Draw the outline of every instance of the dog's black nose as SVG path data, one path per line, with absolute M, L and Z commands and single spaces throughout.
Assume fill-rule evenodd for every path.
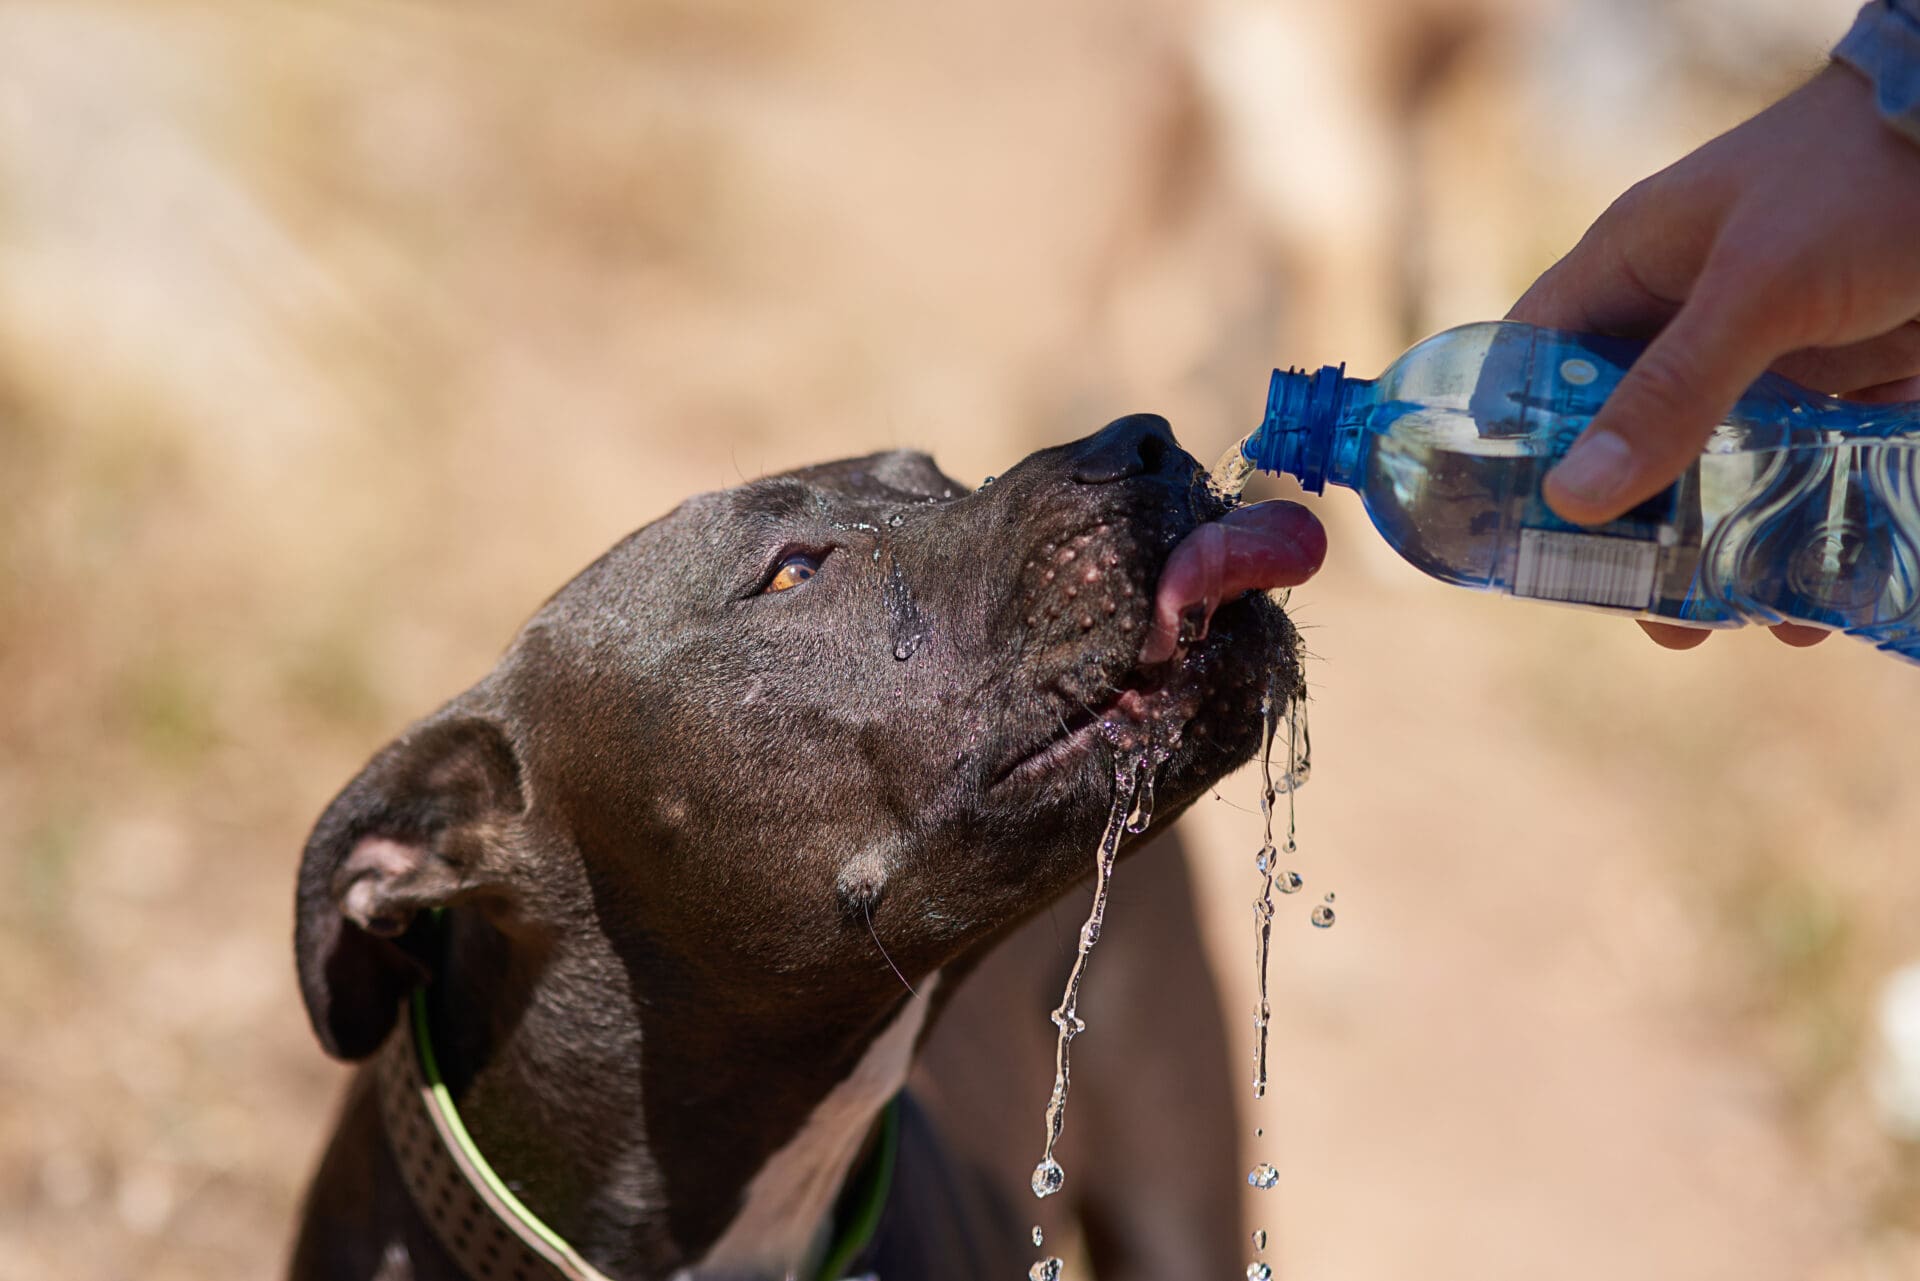
M 1116 420 L 1081 443 L 1074 455 L 1071 476 L 1074 481 L 1085 484 L 1109 484 L 1137 475 L 1157 472 L 1167 457 L 1178 449 L 1168 421 L 1158 415 L 1142 413 L 1130 415 Z

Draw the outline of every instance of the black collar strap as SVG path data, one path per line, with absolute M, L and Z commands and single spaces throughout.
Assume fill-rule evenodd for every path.
M 439 1241 L 465 1275 L 480 1281 L 608 1281 L 518 1199 L 495 1173 L 466 1130 L 438 1069 L 428 1025 L 424 988 L 415 990 L 394 1034 L 389 1037 L 377 1063 L 379 1101 L 389 1143 L 409 1195 Z M 890 1190 L 898 1136 L 898 1099 L 887 1104 L 871 1153 L 847 1183 L 835 1208 L 831 1242 L 812 1281 L 840 1281 L 875 1233 Z

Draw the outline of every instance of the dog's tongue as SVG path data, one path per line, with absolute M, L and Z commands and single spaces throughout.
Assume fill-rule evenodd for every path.
M 1303 506 L 1289 501 L 1273 500 L 1237 508 L 1218 521 L 1198 527 L 1175 547 L 1163 570 L 1156 593 L 1153 622 L 1139 660 L 1145 664 L 1160 663 L 1173 656 L 1179 648 L 1204 636 L 1211 617 L 1219 605 L 1248 591 L 1290 587 L 1303 583 L 1319 569 L 1326 551 L 1326 533 L 1317 518 Z

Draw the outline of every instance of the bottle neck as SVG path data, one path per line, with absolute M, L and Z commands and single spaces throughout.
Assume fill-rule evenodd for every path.
M 1321 494 L 1328 480 L 1347 485 L 1350 479 L 1335 460 L 1337 431 L 1345 408 L 1357 390 L 1368 385 L 1367 380 L 1345 378 L 1343 365 L 1322 367 L 1313 374 L 1291 369 L 1272 374 L 1264 422 L 1243 447 L 1247 458 L 1260 470 L 1293 476 L 1309 494 Z

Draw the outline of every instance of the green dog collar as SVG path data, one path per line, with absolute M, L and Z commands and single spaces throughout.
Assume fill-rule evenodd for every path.
M 405 1016 L 383 1050 L 378 1065 L 379 1098 L 389 1140 L 406 1189 L 438 1240 L 459 1267 L 478 1281 L 609 1281 L 529 1209 L 498 1176 L 473 1141 L 442 1078 L 432 1045 L 424 989 L 414 990 Z M 898 1098 L 882 1111 L 877 1139 L 867 1159 L 847 1182 L 835 1207 L 831 1241 L 811 1281 L 841 1281 L 876 1232 L 890 1192 L 898 1146 Z

